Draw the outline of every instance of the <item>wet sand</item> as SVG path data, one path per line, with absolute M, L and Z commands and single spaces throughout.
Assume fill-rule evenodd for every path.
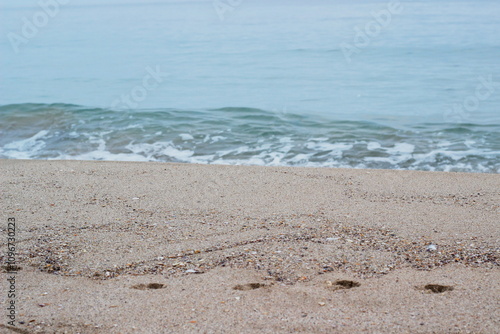
M 256 333 L 390 332 L 395 333 L 466 332 L 494 333 L 500 325 L 500 272 L 499 267 L 500 175 L 402 171 L 229 166 L 118 162 L 0 160 L 2 260 L 5 264 L 8 218 L 16 219 L 16 260 L 21 268 L 16 275 L 17 311 L 15 331 L 8 329 L 6 311 L 0 329 L 7 332 L 84 333 L 217 333 L 221 332 Z M 7 293 L 2 293 L 3 304 L 7 303 Z

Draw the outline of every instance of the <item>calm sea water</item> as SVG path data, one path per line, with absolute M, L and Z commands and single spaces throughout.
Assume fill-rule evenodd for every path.
M 500 173 L 500 2 L 495 0 L 373 1 L 270 1 L 248 0 L 173 1 L 95 1 L 71 0 L 13 1 L 0 0 L 0 158 L 122 160 L 208 163 L 433 170 Z

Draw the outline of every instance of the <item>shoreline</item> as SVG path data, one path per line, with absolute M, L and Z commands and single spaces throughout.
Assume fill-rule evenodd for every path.
M 400 332 L 465 331 L 492 333 L 497 329 L 500 280 L 499 251 L 500 176 L 495 174 L 390 170 L 178 164 L 173 163 L 54 160 L 0 160 L 2 220 L 16 218 L 18 259 L 22 269 L 17 272 L 18 305 L 17 327 L 36 332 L 103 333 L 232 331 L 239 332 L 357 332 L 361 331 Z M 449 291 L 433 292 L 432 283 L 452 287 Z M 2 227 L 1 248 L 6 249 L 6 230 Z

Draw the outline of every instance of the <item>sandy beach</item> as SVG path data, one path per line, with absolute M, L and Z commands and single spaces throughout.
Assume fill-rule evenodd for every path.
M 15 219 L 16 272 L 15 279 L 15 326 L 10 326 L 6 306 L 3 311 L 0 332 L 11 333 L 345 333 L 367 332 L 388 333 L 495 333 L 500 326 L 500 272 L 499 268 L 500 212 L 500 175 L 482 174 L 350 169 L 262 167 L 128 162 L 0 160 L 1 217 L 0 242 L 3 269 L 1 305 L 9 304 L 6 260 L 9 217 Z

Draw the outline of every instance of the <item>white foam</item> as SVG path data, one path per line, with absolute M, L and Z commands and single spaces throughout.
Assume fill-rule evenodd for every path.
M 442 147 L 446 147 L 451 145 L 452 144 L 448 141 L 443 141 L 438 143 L 437 142 L 436 146 L 441 148 Z
M 309 161 L 311 154 L 305 154 L 301 153 L 296 155 L 292 158 L 288 161 L 293 164 L 307 164 Z
M 316 151 L 325 151 L 329 152 L 329 155 L 332 155 L 338 157 L 342 156 L 342 155 L 344 151 L 352 149 L 353 145 L 353 144 L 342 143 L 338 143 L 318 142 L 307 142 L 305 146 L 308 149 Z
M 376 150 L 381 148 L 381 147 L 380 143 L 376 142 L 369 142 L 367 145 L 367 149 L 370 150 Z
M 476 141 L 472 140 L 465 140 L 464 143 L 468 148 L 472 148 L 470 147 L 476 143 Z
M 365 140 L 334 142 L 331 138 L 321 137 L 296 139 L 290 135 L 282 136 L 275 135 L 267 138 L 257 137 L 242 145 L 240 136 L 232 134 L 228 130 L 218 131 L 201 136 L 185 132 L 178 134 L 166 133 L 171 140 L 155 141 L 163 132 L 159 131 L 154 134 L 144 134 L 127 144 L 116 140 L 122 134 L 117 130 L 100 132 L 89 130 L 87 132 L 73 129 L 65 133 L 61 131 L 63 138 L 71 138 L 67 146 L 56 141 L 54 132 L 43 130 L 26 139 L 13 141 L 0 148 L 0 157 L 28 159 L 39 158 L 64 159 L 132 161 L 171 161 L 191 163 L 248 165 L 361 168 L 382 168 L 482 172 L 498 173 L 500 169 L 500 152 L 482 148 L 481 140 L 464 139 L 460 140 L 431 140 L 430 142 L 405 140 L 386 147 L 375 140 Z M 375 155 L 364 150 L 356 151 L 356 147 L 365 147 L 369 151 L 376 151 Z M 180 140 L 182 144 L 176 145 Z M 75 141 L 81 141 L 80 145 Z
M 157 160 L 161 156 L 166 156 L 166 157 L 174 160 L 185 161 L 187 162 L 194 152 L 190 150 L 182 150 L 178 149 L 170 142 L 156 142 L 151 144 L 149 143 L 129 144 L 125 147 L 137 155 L 141 155 L 152 161 Z
M 211 139 L 211 143 L 213 143 L 226 139 L 226 137 L 222 136 L 213 136 Z
M 387 148 L 386 151 L 391 154 L 405 153 L 408 154 L 413 153 L 415 149 L 415 147 L 413 144 L 403 143 L 396 143 L 393 148 Z
M 51 158 L 48 160 L 58 160 L 62 159 L 67 160 L 92 160 L 115 161 L 153 161 L 143 156 L 138 154 L 122 153 L 112 153 L 108 151 L 95 150 L 93 151 L 77 155 L 69 155 L 61 154 L 56 158 Z
M 292 138 L 288 137 L 283 137 L 279 139 L 279 142 L 282 143 L 289 143 L 293 142 Z
M 49 130 L 42 130 L 36 134 L 31 137 L 22 140 L 14 141 L 3 146 L 3 153 L 7 158 L 22 159 L 29 159 L 36 156 L 46 145 L 45 141 L 43 140 L 48 138 Z

